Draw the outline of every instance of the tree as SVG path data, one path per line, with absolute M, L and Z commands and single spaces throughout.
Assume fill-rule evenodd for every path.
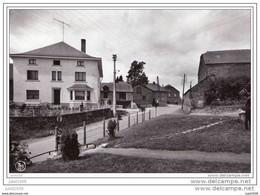
M 121 77 L 117 77 L 116 80 L 117 84 L 120 80 L 120 82 L 124 82 L 122 75 L 119 76 Z
M 142 61 L 143 62 L 133 61 L 131 64 L 130 70 L 128 71 L 127 82 L 131 84 L 132 86 L 133 87 L 139 84 L 144 85 L 148 84 L 148 78 L 143 70 L 144 70 L 144 66 L 146 63 Z

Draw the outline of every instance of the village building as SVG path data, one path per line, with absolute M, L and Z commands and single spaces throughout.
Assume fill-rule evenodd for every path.
M 218 78 L 226 78 L 231 77 L 246 76 L 250 78 L 251 72 L 250 68 L 251 64 L 251 50 L 249 49 L 245 49 L 243 50 L 234 50 L 212 51 L 208 51 L 205 53 L 201 55 L 200 60 L 198 74 L 198 82 L 202 81 L 204 79 L 208 76 L 213 74 Z
M 164 88 L 162 87 L 158 84 L 154 82 L 153 83 L 149 83 L 146 85 L 138 85 L 134 87 L 133 88 L 133 93 L 134 101 L 136 104 L 144 106 L 151 105 L 154 100 L 158 100 L 160 106 L 161 105 L 166 105 L 167 103 L 167 97 L 168 91 Z
M 9 54 L 13 61 L 13 86 L 14 90 L 13 99 L 14 103 L 18 104 L 39 105 L 46 103 L 56 106 L 71 107 L 72 108 L 78 107 L 82 104 L 87 107 L 92 106 L 98 106 L 100 101 L 100 78 L 103 77 L 102 64 L 102 58 L 93 57 L 85 53 L 86 51 L 86 42 L 83 38 L 81 41 L 81 52 L 64 42 L 60 42 L 55 44 L 23 53 L 15 54 Z
M 168 93 L 167 94 L 167 103 L 170 104 L 176 104 L 180 103 L 180 93 L 177 89 L 170 85 L 166 85 L 164 88 L 166 89 Z
M 217 79 L 234 78 L 243 77 L 241 76 L 251 78 L 251 50 L 247 49 L 243 50 L 236 50 L 214 51 L 209 51 L 201 55 L 200 59 L 198 75 L 198 83 L 190 89 L 185 93 L 183 98 L 184 108 L 188 111 L 192 109 L 199 108 L 203 108 L 205 105 L 205 92 L 210 89 L 210 83 L 215 81 Z
M 124 108 L 130 108 L 133 102 L 133 89 L 131 85 L 125 82 L 118 81 L 116 84 L 116 105 L 120 105 Z M 111 82 L 107 83 L 101 83 L 101 87 L 100 91 L 101 95 L 101 104 L 106 106 L 108 105 L 112 105 L 113 101 L 113 83 Z

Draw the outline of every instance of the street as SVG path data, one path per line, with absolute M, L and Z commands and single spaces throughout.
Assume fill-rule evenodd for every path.
M 35 156 L 42 153 L 50 151 L 55 150 L 55 136 L 49 136 L 47 137 L 38 139 L 34 139 L 27 142 L 29 151 L 31 152 L 31 157 Z M 86 143 L 91 143 L 96 140 L 103 137 L 103 121 L 95 123 L 86 126 Z M 169 105 L 166 107 L 158 107 L 157 110 L 157 116 L 158 116 L 166 114 L 171 114 L 175 112 L 181 108 L 181 106 L 179 105 Z M 139 113 L 137 109 L 129 109 L 130 115 L 130 126 L 137 123 L 137 111 L 138 113 L 138 123 L 141 123 L 143 119 L 142 118 L 142 114 L 140 111 Z M 119 123 L 119 129 L 120 131 L 125 130 L 128 126 L 128 116 L 123 116 Z M 152 118 L 156 117 L 156 113 L 155 108 L 147 108 L 145 112 L 145 120 L 149 120 L 149 109 L 151 113 L 151 118 Z M 77 129 L 78 136 L 78 140 L 80 144 L 83 144 L 83 140 L 84 134 L 83 127 L 81 127 Z M 51 157 L 49 154 L 45 154 L 38 157 L 33 158 L 31 162 L 37 162 L 45 160 Z M 106 119 L 106 125 L 107 123 L 108 119 L 107 121 Z

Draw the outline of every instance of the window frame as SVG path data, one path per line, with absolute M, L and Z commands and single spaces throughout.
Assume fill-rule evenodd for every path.
M 35 81 L 39 80 L 38 74 L 38 70 L 27 70 L 27 80 L 33 81 L 31 80 Z M 37 74 L 34 74 L 35 73 Z
M 79 100 L 85 100 L 85 91 L 77 90 L 75 90 L 75 100 Z M 82 93 L 83 92 L 83 95 L 84 96 L 81 96 L 82 94 L 81 95 L 77 94 L 78 93 Z M 79 98 L 77 97 L 81 97 L 81 98 Z M 82 99 L 82 98 L 82 97 L 84 98 Z
M 53 66 L 61 66 L 61 60 L 53 60 Z M 54 63 L 56 62 L 59 62 L 59 64 Z
M 36 59 L 29 59 L 29 64 L 32 65 L 36 65 Z M 32 63 L 31 64 L 31 62 L 32 62 Z
M 84 66 L 84 61 L 77 61 L 77 66 L 81 67 Z
M 40 90 L 26 90 L 26 99 L 29 100 L 39 100 L 39 94 L 40 96 L 39 91 Z M 35 94 L 29 94 L 29 92 L 32 93 L 37 93 Z M 31 95 L 32 97 L 33 98 L 30 97 Z
M 75 81 L 86 81 L 86 72 L 75 72 Z
M 90 101 L 91 99 L 91 91 L 87 91 L 87 101 Z

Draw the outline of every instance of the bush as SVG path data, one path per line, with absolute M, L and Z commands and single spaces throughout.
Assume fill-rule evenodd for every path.
M 62 158 L 65 160 L 74 160 L 78 158 L 79 156 L 79 149 L 78 136 L 76 132 L 75 131 L 71 132 L 67 131 L 69 130 L 64 130 L 61 137 L 61 148 Z
M 115 133 L 117 124 L 115 120 L 112 119 L 108 121 L 107 129 L 108 131 L 108 135 L 113 138 L 115 137 Z
M 250 85 L 247 84 L 250 83 L 250 78 L 246 77 L 237 77 L 233 78 L 218 79 L 215 81 L 211 81 L 209 90 L 205 91 L 205 100 L 207 105 L 211 105 L 212 103 L 218 101 L 216 102 L 223 101 L 227 101 L 231 102 L 238 101 L 242 98 L 243 98 L 239 93 L 240 91 L 246 87 L 249 92 L 250 90 Z

